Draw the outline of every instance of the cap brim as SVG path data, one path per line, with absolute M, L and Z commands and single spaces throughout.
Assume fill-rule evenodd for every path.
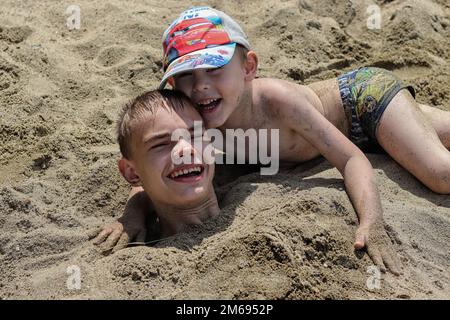
M 230 44 L 222 45 L 204 49 L 196 51 L 186 54 L 175 60 L 169 65 L 159 85 L 159 89 L 164 89 L 165 86 L 168 79 L 178 74 L 198 69 L 209 69 L 222 67 L 228 63 L 232 58 L 236 47 L 236 43 L 232 43 Z

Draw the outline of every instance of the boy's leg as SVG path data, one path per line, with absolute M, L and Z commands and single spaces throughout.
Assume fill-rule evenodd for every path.
M 427 105 L 419 104 L 419 108 L 425 115 L 434 129 L 437 133 L 441 141 L 447 149 L 450 149 L 450 111 L 446 111 L 433 107 Z
M 377 130 L 376 135 L 378 142 L 394 159 L 434 192 L 446 194 L 450 194 L 450 153 L 441 142 L 434 128 L 427 118 L 421 110 L 418 104 L 407 90 L 401 90 L 391 101 L 382 116 Z

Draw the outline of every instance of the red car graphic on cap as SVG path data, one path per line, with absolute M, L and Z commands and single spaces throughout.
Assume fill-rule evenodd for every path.
M 206 48 L 212 46 L 230 43 L 231 41 L 226 31 L 224 31 L 221 23 L 216 24 L 205 18 L 196 18 L 183 21 L 174 26 L 174 27 L 168 34 L 167 38 L 164 42 L 167 63 L 169 63 L 175 59 L 188 53 Z

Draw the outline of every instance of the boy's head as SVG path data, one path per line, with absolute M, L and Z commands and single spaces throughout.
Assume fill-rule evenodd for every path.
M 203 150 L 198 150 L 194 148 L 193 140 L 180 139 L 172 142 L 172 133 L 178 129 L 188 130 L 193 135 L 194 121 L 201 121 L 201 117 L 190 101 L 183 93 L 170 90 L 156 90 L 144 93 L 125 105 L 120 114 L 117 125 L 117 135 L 122 157 L 119 163 L 120 172 L 129 183 L 134 186 L 142 186 L 154 203 L 162 203 L 175 206 L 186 207 L 202 201 L 211 194 L 214 171 L 214 165 L 209 165 L 201 162 Z M 189 164 L 177 165 L 171 160 L 177 157 L 190 157 Z
M 245 96 L 246 85 L 256 77 L 257 58 L 254 52 L 250 51 L 250 46 L 246 36 L 242 29 L 231 17 L 220 11 L 207 7 L 196 7 L 183 12 L 166 30 L 163 35 L 164 63 L 165 73 L 159 87 L 163 89 L 167 82 L 190 97 L 202 115 L 207 127 L 221 127 Z

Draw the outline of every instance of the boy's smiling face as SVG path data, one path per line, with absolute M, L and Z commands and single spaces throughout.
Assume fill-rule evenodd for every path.
M 244 61 L 240 54 L 240 49 L 236 48 L 234 55 L 229 63 L 220 68 L 210 69 L 198 69 L 175 76 L 174 79 L 175 89 L 183 92 L 194 102 L 197 109 L 202 116 L 207 128 L 214 128 L 221 127 L 235 110 L 238 106 L 244 93 L 246 82 L 253 79 L 255 75 L 249 71 L 248 61 Z
M 194 149 L 193 139 L 189 141 L 182 139 L 175 141 L 171 141 L 172 132 L 178 129 L 189 130 L 193 136 L 194 121 L 202 121 L 199 113 L 191 106 L 186 105 L 183 109 L 175 111 L 162 108 L 158 109 L 156 114 L 150 114 L 141 120 L 133 131 L 131 148 L 132 152 L 132 160 L 122 159 L 121 171 L 127 180 L 132 182 L 130 178 L 134 173 L 135 179 L 134 184 L 142 185 L 152 201 L 171 205 L 177 207 L 186 207 L 193 206 L 207 198 L 212 189 L 212 181 L 214 174 L 214 165 L 209 165 L 201 162 L 203 150 Z M 171 156 L 176 152 L 180 157 L 184 151 L 184 156 L 190 157 L 190 164 L 175 165 Z M 194 158 L 199 159 L 194 164 Z

